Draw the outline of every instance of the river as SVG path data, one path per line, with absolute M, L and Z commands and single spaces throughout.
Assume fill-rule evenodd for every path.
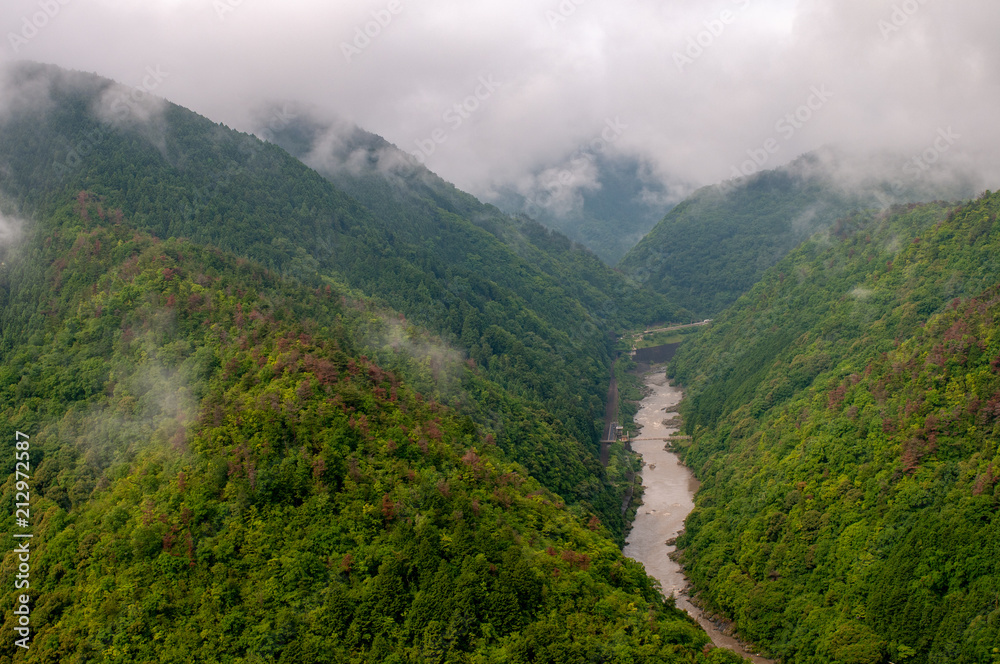
M 693 497 L 700 483 L 674 453 L 665 450 L 665 440 L 678 429 L 663 423 L 674 417 L 673 412 L 683 397 L 681 389 L 670 385 L 664 371 L 646 374 L 646 384 L 651 392 L 642 400 L 640 409 L 634 419 L 640 430 L 631 444 L 633 450 L 642 456 L 644 464 L 641 474 L 644 490 L 643 502 L 638 511 L 624 550 L 625 555 L 644 564 L 647 573 L 659 580 L 666 596 L 675 595 L 677 606 L 692 615 L 709 635 L 716 646 L 731 649 L 758 664 L 774 664 L 769 660 L 747 651 L 738 640 L 724 633 L 691 603 L 686 593 L 688 583 L 678 564 L 668 556 L 676 547 L 666 544 L 682 531 L 685 519 L 694 507 Z

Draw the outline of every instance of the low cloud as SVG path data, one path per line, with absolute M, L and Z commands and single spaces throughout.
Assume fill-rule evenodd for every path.
M 24 227 L 24 222 L 17 218 L 5 215 L 0 212 L 0 248 L 5 248 L 14 244 L 21 238 Z
M 540 208 L 551 215 L 562 218 L 581 215 L 584 203 L 583 192 L 600 190 L 601 186 L 597 165 L 592 155 L 587 154 L 573 157 L 561 166 L 547 168 L 538 174 L 524 178 L 518 183 L 517 192 L 525 197 L 529 209 Z
M 358 344 L 358 352 L 374 360 L 376 364 L 405 378 L 407 385 L 417 392 L 445 403 L 461 398 L 463 392 L 462 382 L 466 370 L 474 365 L 463 353 L 442 339 L 412 324 L 400 314 L 391 314 L 364 300 L 351 300 L 345 315 L 352 317 L 352 326 L 356 332 L 354 339 Z M 456 284 L 452 288 L 457 291 L 462 287 Z
M 104 89 L 96 101 L 92 111 L 100 120 L 117 128 L 133 128 L 139 125 L 163 125 L 162 116 L 167 104 L 163 99 L 152 95 L 153 87 L 148 88 L 142 87 L 132 88 L 118 84 L 113 84 Z
M 32 75 L 32 68 L 17 68 L 6 65 L 0 58 L 0 121 L 4 121 L 13 116 L 26 112 L 31 112 L 38 116 L 48 112 L 52 105 L 51 92 L 51 82 L 47 76 Z
M 873 294 L 872 290 L 857 286 L 850 293 L 851 297 L 860 300 L 866 300 Z
M 830 144 L 860 154 L 888 154 L 898 161 L 887 164 L 901 177 L 906 161 L 928 152 L 942 129 L 961 136 L 933 164 L 933 171 L 972 173 L 993 189 L 1000 178 L 1000 130 L 993 116 L 1000 101 L 1000 5 L 990 0 L 956 3 L 886 0 L 713 0 L 574 2 L 428 0 L 420 3 L 361 0 L 332 4 L 306 0 L 289 4 L 224 1 L 152 0 L 124 8 L 120 0 L 74 0 L 15 52 L 8 47 L 6 57 L 28 58 L 99 72 L 134 87 L 141 84 L 148 63 L 160 63 L 171 76 L 156 93 L 238 129 L 253 130 L 252 109 L 269 98 L 294 99 L 346 118 L 413 154 L 439 129 L 447 131 L 424 157 L 428 167 L 463 188 L 483 197 L 503 186 L 536 190 L 549 184 L 541 175 L 589 145 L 609 117 L 627 124 L 610 153 L 641 156 L 668 187 L 680 182 L 696 186 L 722 181 L 764 145 L 771 145 L 766 169 L 786 164 L 802 154 Z M 446 113 L 472 96 L 485 76 L 502 84 L 456 127 L 443 119 Z M 10 0 L 0 11 L 0 27 L 16 34 L 38 6 L 32 0 Z M 590 185 L 585 169 L 572 169 L 583 189 Z M 575 204 L 569 193 L 554 202 L 563 207 Z M 679 68 L 677 54 L 692 60 Z M 810 97 L 823 89 L 823 104 Z
M 332 124 L 319 134 L 308 152 L 301 158 L 304 162 L 320 172 L 335 173 L 343 171 L 356 176 L 376 173 L 386 176 L 402 173 L 412 173 L 415 168 L 415 161 L 406 154 L 392 146 L 384 146 L 373 149 L 370 145 L 356 145 L 350 140 L 358 133 L 355 125 L 339 120 Z

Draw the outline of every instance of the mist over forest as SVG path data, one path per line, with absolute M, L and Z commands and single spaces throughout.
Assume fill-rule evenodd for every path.
M 218 0 L 10 0 L 0 11 L 0 485 L 4 508 L 0 556 L 0 661 L 11 662 L 623 663 L 994 664 L 1000 660 L 1000 294 L 1000 138 L 994 113 L 1000 99 L 1000 6 L 983 0 L 948 5 L 927 0 L 790 0 L 478 2 L 385 0 L 283 4 Z

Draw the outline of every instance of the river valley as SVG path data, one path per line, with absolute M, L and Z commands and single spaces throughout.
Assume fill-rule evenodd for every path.
M 675 424 L 665 424 L 677 415 L 675 411 L 683 396 L 681 389 L 670 385 L 664 371 L 646 374 L 645 382 L 649 391 L 634 419 L 640 430 L 631 444 L 633 450 L 642 456 L 644 464 L 641 474 L 644 490 L 643 503 L 639 508 L 624 550 L 625 555 L 643 563 L 648 573 L 659 581 L 666 596 L 675 596 L 677 605 L 695 618 L 717 646 L 731 649 L 759 664 L 768 664 L 772 661 L 747 651 L 738 640 L 724 633 L 693 604 L 686 593 L 687 581 L 678 564 L 668 557 L 676 548 L 669 544 L 682 531 L 685 519 L 694 507 L 693 498 L 700 484 L 690 470 L 682 464 L 676 454 L 665 450 L 666 440 L 678 430 Z

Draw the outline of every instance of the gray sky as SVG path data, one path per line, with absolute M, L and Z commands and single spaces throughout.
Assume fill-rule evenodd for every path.
M 153 92 L 231 126 L 250 131 L 251 110 L 266 102 L 293 99 L 348 118 L 424 159 L 430 168 L 465 189 L 486 197 L 498 185 L 522 182 L 569 160 L 587 146 L 644 157 L 665 180 L 701 186 L 732 177 L 737 169 L 771 168 L 827 143 L 898 151 L 900 174 L 907 158 L 925 155 L 926 161 L 910 162 L 910 170 L 960 163 L 985 173 L 987 186 L 1000 187 L 1000 38 L 1000 4 L 995 0 L 561 0 L 339 0 L 4 0 L 0 9 L 2 59 L 31 59 L 98 73 Z

